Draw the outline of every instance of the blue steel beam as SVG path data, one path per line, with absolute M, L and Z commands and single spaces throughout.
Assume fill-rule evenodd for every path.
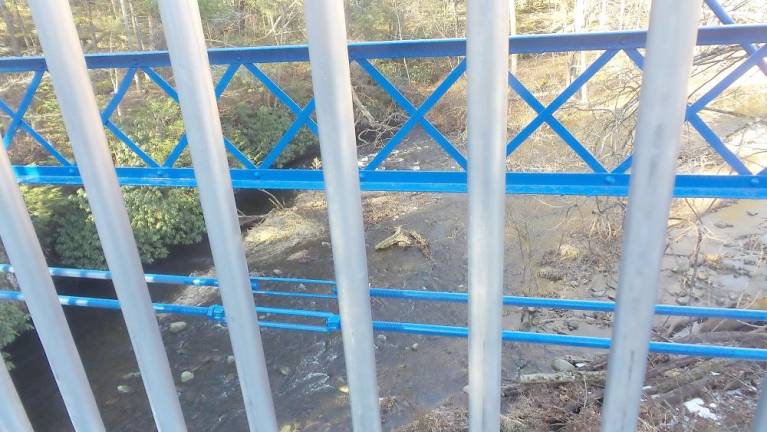
M 405 138 L 416 124 L 425 122 L 425 116 L 439 101 L 450 89 L 455 83 L 464 73 L 466 69 L 466 62 L 464 58 L 454 69 L 448 73 L 441 83 L 424 101 L 415 111 L 413 111 L 410 117 L 390 139 L 368 164 L 365 169 L 371 171 L 379 167 L 391 153 Z M 465 169 L 466 167 L 466 159 L 451 146 L 453 152 L 448 151 L 454 159 Z
M 533 173 L 511 172 L 506 174 L 506 194 L 610 196 L 627 196 L 629 174 L 595 173 Z M 363 171 L 359 172 L 362 191 L 458 193 L 466 193 L 466 172 L 402 171 L 393 170 L 379 171 Z M 759 199 L 767 198 L 767 177 L 748 175 L 733 176 L 681 174 L 676 177 L 674 196 L 678 198 L 694 197 Z M 231 169 L 233 188 L 242 189 L 269 189 L 320 190 L 324 189 L 322 170 L 286 169 L 254 170 Z M 118 178 L 123 186 L 196 187 L 196 182 L 191 168 L 144 168 L 125 167 L 117 168 Z M 18 181 L 23 184 L 38 185 L 82 185 L 77 167 L 15 166 L 14 171 Z
M 736 23 L 734 20 L 718 0 L 704 0 L 709 7 L 722 24 L 729 25 L 735 25 Z M 748 54 L 753 54 L 757 51 L 757 47 L 753 44 L 747 43 L 741 45 Z M 759 63 L 759 67 L 765 76 L 767 76 L 767 61 L 763 60 Z
M 559 94 L 548 106 L 544 107 L 526 88 L 520 81 L 510 73 L 509 78 L 509 85 L 539 114 L 508 143 L 506 151 L 508 157 L 524 142 L 545 122 L 551 126 L 577 155 L 595 172 L 607 172 L 603 165 L 576 139 L 569 132 L 560 122 L 553 117 L 553 113 L 563 105 L 592 77 L 618 53 L 613 50 L 608 50 L 598 57 L 590 66 Z
M 130 138 L 121 128 L 111 121 L 111 117 L 130 88 L 132 81 L 136 73 L 137 68 L 129 68 L 125 73 L 119 85 L 117 90 L 107 105 L 101 113 L 102 124 L 120 141 L 124 143 L 127 147 L 150 167 L 159 167 L 158 163 L 142 149 L 138 145 L 135 141 Z
M 42 71 L 36 71 L 33 76 L 31 81 L 16 111 L 12 116 L 9 124 L 3 137 L 3 145 L 6 150 L 10 149 L 14 137 L 23 120 L 23 117 L 33 100 L 35 94 L 42 79 L 43 73 Z
M 177 93 L 173 86 L 158 73 L 153 69 L 149 67 L 142 67 L 142 69 L 156 85 L 162 89 L 166 94 L 169 97 L 177 104 L 179 103 L 179 98 Z M 240 163 L 242 167 L 249 169 L 254 169 L 257 167 L 249 160 L 248 156 L 243 153 L 226 137 L 224 137 L 224 143 L 227 151 Z M 187 143 L 186 135 L 184 133 L 175 148 L 171 152 L 168 159 L 173 156 L 179 157 Z M 222 87 L 221 92 L 225 89 L 234 73 L 229 74 L 225 73 L 217 87 Z M 217 93 L 217 97 L 220 97 L 220 93 Z M 168 163 L 166 159 L 164 165 Z M 160 166 L 156 164 L 151 166 Z M 135 152 L 135 148 L 131 147 Z
M 226 319 L 224 309 L 221 305 L 216 304 L 205 307 L 174 304 L 154 303 L 153 307 L 156 313 L 176 314 L 205 317 L 214 321 L 225 323 Z M 118 300 L 99 298 L 59 295 L 59 300 L 62 305 L 67 306 L 116 310 L 121 310 Z M 335 314 L 323 312 L 263 307 L 257 307 L 258 313 L 268 313 L 274 315 L 293 316 L 331 320 L 335 317 Z M 281 322 L 259 321 L 261 327 L 275 329 L 327 333 L 334 331 L 326 325 L 316 325 Z M 25 301 L 23 294 L 15 291 L 0 291 L 0 300 L 11 301 Z
M 419 110 L 371 63 L 365 59 L 357 59 L 356 61 L 369 76 L 399 105 L 413 118 L 413 121 L 419 123 L 431 138 L 440 145 L 446 153 L 464 169 L 468 166 L 465 158 L 442 133 L 427 119 L 424 116 L 428 108 L 424 110 Z M 403 137 L 410 129 L 403 134 Z M 369 164 L 368 169 L 372 169 Z
M 539 115 L 532 120 L 513 138 L 509 141 L 506 151 L 508 157 L 539 128 L 546 119 L 552 119 L 552 114 L 563 105 L 592 77 L 618 53 L 614 50 L 608 50 L 602 54 L 581 74 L 569 85 L 546 107 L 539 111 Z M 578 148 L 568 143 L 579 156 L 590 165 L 595 172 L 606 172 L 605 168 L 583 147 Z M 527 102 L 540 107 L 540 102 L 529 100 Z
M 159 167 L 160 165 L 148 154 L 132 139 L 120 128 L 114 123 L 108 120 L 103 123 L 109 131 L 122 142 L 135 154 L 150 167 Z
M 250 63 L 245 65 L 246 69 L 273 94 L 296 115 L 300 115 L 307 107 L 301 108 L 278 84 L 267 75 L 256 64 Z M 313 134 L 318 135 L 318 126 L 312 119 L 308 119 L 306 122 Z
M 767 349 L 745 348 L 722 346 L 664 342 L 650 342 L 650 352 L 689 356 L 725 358 L 755 361 L 767 361 Z M 610 338 L 554 334 L 505 330 L 502 334 L 503 341 L 508 342 L 550 345 L 567 346 L 594 349 L 609 349 L 611 345 Z M 427 324 L 374 321 L 374 330 L 435 336 L 458 337 L 466 338 L 469 330 L 465 327 Z
M 416 108 L 369 62 L 382 51 L 367 51 L 373 48 L 391 50 L 407 56 L 413 46 L 439 46 L 452 41 L 432 40 L 428 41 L 379 42 L 354 44 L 367 58 L 351 55 L 393 99 L 412 116 L 378 153 L 360 174 L 363 190 L 375 191 L 461 192 L 465 190 L 465 179 L 448 173 L 386 172 L 376 170 L 416 124 L 420 124 L 464 168 L 466 160 L 445 137 L 425 119 L 424 115 L 463 73 L 460 64 L 420 107 Z M 246 170 L 232 170 L 235 188 L 319 189 L 323 187 L 320 171 L 294 170 L 279 173 L 268 170 L 304 124 L 316 133 L 316 123 L 311 119 L 312 103 L 302 108 L 254 63 L 243 63 L 242 57 L 235 63 L 231 63 L 216 86 L 216 94 L 219 98 L 242 65 L 297 116 L 295 120 L 258 168 L 230 140 L 225 139 L 226 148 Z M 133 71 L 140 69 L 170 97 L 177 101 L 175 89 L 151 66 L 137 63 L 129 67 L 117 91 L 102 113 L 103 124 L 143 160 L 147 167 L 121 170 L 120 181 L 126 185 L 193 187 L 195 178 L 182 169 L 165 170 L 109 119 L 129 88 Z M 585 177 L 571 174 L 529 173 L 509 173 L 507 193 L 547 194 L 625 195 L 626 183 L 618 174 L 625 174 L 632 162 L 630 156 L 605 177 Z M 510 151 L 522 144 L 544 121 L 598 174 L 604 173 L 604 166 L 553 116 L 557 109 L 617 52 L 609 49 L 583 75 L 546 107 L 514 76 L 509 77 L 510 86 L 538 113 L 537 117 L 510 142 Z M 688 118 L 691 124 L 739 175 L 751 174 L 746 166 L 698 116 L 698 112 L 761 58 L 766 50 L 762 47 L 712 88 L 690 107 Z M 718 176 L 707 178 L 680 176 L 675 197 L 705 196 L 726 198 L 763 197 L 759 178 L 748 177 L 746 181 L 730 181 Z M 55 167 L 16 167 L 21 183 L 38 184 L 47 183 L 76 185 L 80 183 L 76 169 L 59 170 Z M 699 43 L 724 43 L 748 34 L 753 42 L 764 38 L 766 26 L 727 26 L 701 29 Z M 554 47 L 545 44 L 550 38 L 566 42 L 574 37 L 581 42 L 610 41 L 623 37 L 622 45 L 632 46 L 636 32 L 615 32 L 602 34 L 530 36 L 548 50 Z M 71 167 L 71 163 L 6 104 L 0 101 L 0 108 L 17 121 L 18 127 L 28 133 L 65 167 Z M 185 133 L 163 163 L 163 168 L 172 168 L 186 146 Z M 635 48 L 623 49 L 641 70 L 642 57 Z M 291 50 L 296 47 L 266 47 L 253 50 Z M 154 53 L 126 54 L 153 58 Z M 703 179 L 699 186 L 685 181 Z M 14 59 L 0 59 L 0 66 L 5 61 Z
M 311 115 L 315 108 L 315 100 L 311 99 L 308 104 L 304 108 L 300 110 L 294 121 L 283 134 L 275 145 L 264 158 L 259 166 L 259 169 L 270 169 L 288 145 L 299 132 L 304 125 L 308 125 L 311 120 Z M 314 131 L 316 136 L 318 132 Z
M 228 66 L 228 67 L 215 87 L 215 96 L 217 101 L 218 101 L 236 73 L 241 65 L 237 64 L 233 64 Z M 176 162 L 183 152 L 188 144 L 186 133 L 184 132 L 179 139 L 178 143 L 174 147 L 168 155 L 162 165 L 165 167 L 170 168 L 174 166 Z
M 47 140 L 43 137 L 27 122 L 23 118 L 19 117 L 19 127 L 27 133 L 47 151 L 52 156 L 61 164 L 64 166 L 69 166 L 73 164 L 68 160 Z M 13 119 L 17 117 L 17 112 L 15 111 L 7 104 L 4 101 L 0 100 L 0 110 Z
M 604 168 L 588 150 L 572 134 L 565 126 L 550 113 L 546 113 L 546 108 L 520 80 L 510 72 L 508 80 L 510 86 L 522 99 L 526 103 L 538 114 L 542 117 L 544 122 L 549 125 L 554 132 L 589 166 L 596 172 L 605 172 Z
M 118 85 L 117 91 L 115 93 L 101 113 L 102 122 L 107 123 L 115 111 L 129 89 L 132 81 L 134 79 L 137 69 L 135 68 L 129 68 L 125 73 L 122 79 Z
M 646 31 L 620 31 L 610 32 L 528 35 L 510 36 L 510 53 L 520 54 L 598 50 L 618 50 L 634 48 L 644 48 L 646 44 Z M 465 39 L 429 39 L 423 40 L 388 41 L 349 43 L 349 60 L 362 59 L 461 57 L 466 55 Z M 210 49 L 209 58 L 211 65 L 259 63 L 308 62 L 308 51 L 305 45 L 278 46 Z M 736 25 L 700 27 L 697 42 L 698 46 L 717 45 L 735 45 L 761 43 L 767 42 L 767 24 Z M 171 66 L 166 50 L 141 52 L 109 53 L 89 54 L 85 56 L 87 65 L 91 69 L 145 67 L 150 68 Z M 6 57 L 0 59 L 0 72 L 18 72 L 47 70 L 44 58 L 37 56 L 24 57 Z
M 757 64 L 760 59 L 764 59 L 767 54 L 767 44 L 751 55 L 742 63 L 723 78 L 696 101 L 688 106 L 686 117 L 687 122 L 689 122 L 711 147 L 738 175 L 752 175 L 750 171 L 735 153 L 730 150 L 718 136 L 702 119 L 698 114 L 704 108 L 734 82 Z M 635 49 L 628 49 L 624 52 L 641 71 L 644 66 L 644 57 Z M 614 169 L 612 173 L 624 173 L 631 165 L 632 159 L 630 155 Z M 763 170 L 759 175 L 765 174 Z
M 749 70 L 760 63 L 767 55 L 767 44 L 751 53 L 747 59 L 729 73 L 703 95 L 695 102 L 689 106 L 688 111 L 693 113 L 697 113 L 718 96 L 738 79 L 744 75 Z
M 708 357 L 755 361 L 767 361 L 767 349 L 746 348 L 740 347 L 662 342 L 650 342 L 650 352 L 675 355 Z M 330 312 L 258 307 L 259 312 L 272 314 L 325 320 L 325 324 L 321 325 L 287 322 L 259 321 L 262 328 L 321 333 L 334 333 L 341 329 L 338 315 Z M 607 338 L 504 330 L 501 336 L 505 342 L 566 346 L 594 349 L 610 349 L 611 341 Z M 435 336 L 468 338 L 468 331 L 467 327 L 417 323 L 380 321 L 373 321 L 373 328 L 378 331 Z M 223 307 L 219 305 L 204 307 L 173 304 L 156 303 L 152 305 L 157 313 L 179 314 L 203 317 L 219 322 L 225 323 L 225 312 Z M 120 310 L 118 300 L 98 298 L 66 296 L 61 295 L 59 299 L 62 305 L 66 306 Z M 9 301 L 24 301 L 23 295 L 15 291 L 0 291 L 0 300 Z
M 250 278 L 251 287 L 254 294 L 266 296 L 308 298 L 330 300 L 336 299 L 335 290 L 335 281 L 322 279 L 255 276 Z M 655 314 L 669 316 L 682 316 L 700 318 L 715 318 L 754 321 L 767 321 L 767 310 L 667 305 L 660 304 L 655 307 Z M 536 297 L 514 296 L 505 295 L 502 302 L 506 306 L 577 310 L 610 313 L 614 311 L 615 302 L 606 301 L 558 299 Z M 370 288 L 371 297 L 419 301 L 462 303 L 468 303 L 468 294 L 464 292 L 426 291 L 385 288 Z M 218 279 L 214 278 L 164 274 L 145 274 L 145 281 L 150 284 L 189 285 L 199 287 L 218 287 Z M 111 280 L 111 272 L 103 270 L 49 267 L 50 276 L 59 277 L 98 280 Z M 324 286 L 330 287 L 331 292 L 323 293 L 265 290 L 260 287 L 261 282 L 284 284 L 300 284 Z M 0 264 L 0 273 L 14 273 L 13 266 L 6 264 Z

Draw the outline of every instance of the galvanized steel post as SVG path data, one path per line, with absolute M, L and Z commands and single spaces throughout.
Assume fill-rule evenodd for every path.
M 468 191 L 469 195 L 468 228 L 469 344 L 469 406 L 470 428 L 472 432 L 499 431 L 500 421 L 503 286 L 505 225 L 505 150 L 507 133 L 508 65 L 509 54 L 508 17 L 504 12 L 508 10 L 508 0 L 469 0 L 467 6 L 468 147 Z
M 357 163 L 356 139 L 351 90 L 351 81 L 343 0 L 304 0 L 310 61 L 317 112 L 322 160 L 333 254 L 346 367 L 351 396 L 352 417 L 354 430 L 360 432 L 376 432 L 381 430 L 370 303 L 365 241 Z
M 761 386 L 761 392 L 757 408 L 752 423 L 752 432 L 767 432 L 767 371 L 765 371 Z
M 22 403 L 16 390 L 6 365 L 4 359 L 0 359 L 0 390 L 0 396 L 3 400 L 0 404 L 0 431 L 5 432 L 32 432 L 33 430 Z
M 192 158 L 196 178 L 222 298 L 250 429 L 261 432 L 276 432 L 278 427 L 271 394 L 269 379 L 247 264 L 244 253 L 228 162 L 199 11 L 196 0 L 171 1 L 160 0 L 159 6 Z
M 11 262 L 14 266 L 17 280 L 26 302 L 30 314 L 52 370 L 73 425 L 77 431 L 101 431 L 105 429 L 73 338 L 63 312 L 39 242 L 19 189 L 16 183 L 8 156 L 4 148 L 0 147 L 0 237 Z
M 689 79 L 696 40 L 701 0 L 653 0 L 647 42 L 647 52 L 642 83 L 627 215 L 620 268 L 619 286 L 609 362 L 607 386 L 602 421 L 602 430 L 608 432 L 626 432 L 635 430 L 637 422 L 651 334 L 655 303 L 659 285 L 660 269 L 666 241 L 667 224 L 675 178 L 676 164 L 681 138 L 681 128 L 685 118 Z
M 160 431 L 182 431 L 186 429 L 167 357 L 144 277 L 142 266 L 107 144 L 99 113 L 69 3 L 65 0 L 30 0 L 29 4 L 70 140 L 82 178 L 106 259 L 113 276 L 114 284 L 156 423 Z

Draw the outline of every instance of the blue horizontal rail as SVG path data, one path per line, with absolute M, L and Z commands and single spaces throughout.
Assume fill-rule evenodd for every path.
M 767 361 L 767 349 L 748 348 L 725 346 L 663 342 L 650 342 L 650 352 L 689 356 L 711 357 L 758 361 Z M 509 342 L 566 346 L 595 349 L 610 349 L 610 338 L 605 338 L 505 330 L 502 334 L 503 341 Z M 323 318 L 326 324 L 320 325 L 260 320 L 262 328 L 321 333 L 332 333 L 340 330 L 340 316 L 329 312 L 309 311 L 256 307 L 258 312 L 311 318 Z M 468 327 L 403 322 L 373 321 L 373 326 L 376 331 L 392 332 L 433 336 L 468 338 Z M 225 313 L 222 305 L 213 305 L 206 307 L 173 304 L 155 303 L 154 308 L 157 313 L 177 314 L 204 317 L 225 324 Z M 87 297 L 67 296 L 59 295 L 60 304 L 67 306 L 120 310 L 119 300 Z M 11 301 L 24 301 L 24 295 L 15 291 L 0 291 L 0 300 Z
M 535 173 L 511 172 L 506 174 L 506 190 L 508 194 L 536 194 L 602 196 L 627 196 L 630 175 L 609 173 Z M 383 171 L 360 171 L 360 183 L 363 191 L 458 193 L 465 193 L 467 189 L 466 172 L 387 170 Z M 763 175 L 709 175 L 681 174 L 677 176 L 674 197 L 767 198 L 767 178 Z M 323 171 L 298 169 L 275 169 L 263 170 L 231 169 L 231 176 L 234 188 L 246 189 L 324 190 Z M 120 183 L 125 186 L 197 187 L 192 168 L 137 168 L 117 168 Z M 20 183 L 37 185 L 82 185 L 79 172 L 75 167 L 15 166 L 14 171 Z
M 204 317 L 220 322 L 225 322 L 225 315 L 223 306 L 215 304 L 205 307 L 174 304 L 154 303 L 153 306 L 156 313 L 177 314 Z M 120 310 L 119 300 L 99 298 L 74 296 L 59 295 L 59 302 L 65 306 Z M 326 326 L 260 320 L 260 326 L 267 328 L 301 331 L 310 331 L 326 333 L 332 331 Z M 275 308 L 256 307 L 258 312 L 266 314 L 320 318 L 325 320 L 332 319 L 335 315 L 331 313 Z M 24 295 L 15 291 L 0 291 L 0 300 L 13 301 L 24 301 Z
M 454 143 L 427 119 L 427 115 L 465 73 L 465 62 L 461 61 L 420 105 L 410 101 L 373 62 L 382 59 L 461 57 L 465 56 L 466 44 L 464 38 L 350 43 L 349 48 L 350 61 L 355 63 L 410 117 L 358 173 L 364 191 L 462 193 L 466 191 L 465 157 Z M 585 51 L 601 52 L 596 60 L 546 105 L 516 76 L 509 74 L 510 87 L 538 116 L 511 138 L 508 147 L 509 155 L 526 143 L 543 124 L 547 124 L 584 166 L 585 173 L 537 172 L 508 172 L 507 192 L 511 194 L 541 194 L 607 196 L 627 196 L 631 155 L 614 167 L 608 167 L 556 117 L 556 113 L 591 79 L 617 56 L 626 55 L 641 72 L 643 58 L 638 50 L 645 47 L 646 31 L 620 31 L 597 33 L 524 35 L 510 37 L 510 53 L 532 54 Z M 237 188 L 321 190 L 324 186 L 321 170 L 272 168 L 275 163 L 302 127 L 316 135 L 318 131 L 312 116 L 314 109 L 313 98 L 302 107 L 259 66 L 266 63 L 308 62 L 307 46 L 299 45 L 215 49 L 209 50 L 210 64 L 227 67 L 216 83 L 216 96 L 220 98 L 239 73 L 248 74 L 270 92 L 294 114 L 294 120 L 261 162 L 252 161 L 230 139 L 225 139 L 226 148 L 240 167 L 231 168 L 232 185 Z M 696 101 L 690 101 L 687 118 L 690 124 L 733 171 L 732 175 L 679 174 L 674 192 L 675 197 L 767 198 L 766 172 L 753 173 L 700 116 L 700 112 L 752 68 L 764 66 L 767 37 L 767 24 L 731 25 L 700 28 L 697 42 L 699 46 L 744 46 L 745 59 Z M 102 110 L 102 125 L 140 159 L 145 167 L 118 167 L 118 177 L 123 186 L 192 187 L 196 185 L 192 169 L 176 166 L 187 145 L 185 133 L 179 136 L 177 145 L 164 160 L 154 160 L 141 143 L 136 142 L 111 119 L 128 92 L 137 73 L 143 73 L 170 98 L 177 103 L 178 95 L 165 74 L 158 71 L 171 65 L 166 51 L 86 54 L 86 63 L 90 69 L 125 69 L 124 74 L 116 90 Z M 11 119 L 3 141 L 5 148 L 11 147 L 18 132 L 26 133 L 48 153 L 53 164 L 14 166 L 18 181 L 25 184 L 82 185 L 79 171 L 74 163 L 24 119 L 47 68 L 43 57 L 0 57 L 0 73 L 35 72 L 16 109 L 0 99 L 0 112 Z M 420 125 L 436 145 L 432 151 L 441 151 L 455 163 L 455 170 L 433 171 L 383 169 L 382 164 L 416 127 Z
M 650 342 L 650 352 L 689 356 L 712 357 L 759 361 L 767 361 L 767 349 L 745 348 L 724 346 L 661 342 Z M 565 346 L 596 349 L 609 349 L 611 345 L 610 338 L 554 334 L 505 330 L 502 334 L 503 341 L 509 342 Z M 373 325 L 375 330 L 435 336 L 468 337 L 468 327 L 407 323 L 374 321 Z
M 324 279 L 275 277 L 270 276 L 252 276 L 251 287 L 254 294 L 268 296 L 323 299 L 336 299 L 335 290 L 335 281 Z M 670 316 L 682 316 L 700 318 L 714 318 L 750 321 L 767 321 L 767 310 L 667 305 L 656 305 L 656 314 Z M 505 295 L 503 303 L 507 306 L 545 308 L 590 311 L 610 313 L 614 311 L 615 302 L 607 301 L 560 299 Z M 399 299 L 406 300 L 463 303 L 468 303 L 468 293 L 461 292 L 410 290 L 378 287 L 370 289 L 370 297 Z M 145 279 L 148 283 L 157 284 L 186 285 L 201 287 L 218 287 L 219 283 L 217 278 L 163 274 L 145 274 Z M 49 267 L 50 276 L 71 278 L 101 280 L 111 280 L 111 272 L 103 270 Z M 280 284 L 299 284 L 324 286 L 329 288 L 327 293 L 266 290 L 261 288 L 260 282 L 268 282 Z M 14 273 L 14 268 L 9 264 L 0 264 L 0 273 Z M 319 314 L 318 318 L 325 317 Z
M 629 31 L 551 34 L 517 35 L 509 38 L 510 54 L 522 54 L 603 50 L 618 50 L 644 47 L 646 43 L 646 31 L 631 30 Z M 466 41 L 462 38 L 447 39 L 400 40 L 349 43 L 349 59 L 377 59 L 463 57 L 466 52 Z M 210 65 L 221 65 L 255 63 L 309 62 L 307 45 L 283 45 L 279 46 L 221 48 L 208 50 Z M 697 41 L 698 46 L 723 45 L 734 45 L 767 42 L 767 25 L 763 24 L 701 27 Z M 149 67 L 171 67 L 167 51 L 145 51 L 139 52 L 85 54 L 87 67 L 91 69 Z M 0 58 L 0 73 L 47 70 L 45 59 L 41 56 Z

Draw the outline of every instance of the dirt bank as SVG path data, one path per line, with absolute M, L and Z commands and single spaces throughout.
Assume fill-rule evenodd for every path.
M 505 292 L 550 297 L 612 299 L 615 293 L 624 201 L 612 199 L 519 196 L 507 198 Z M 767 240 L 767 202 L 676 201 L 669 237 L 670 245 L 664 258 L 661 300 L 667 303 L 752 307 L 764 296 L 764 253 Z M 398 194 L 369 193 L 363 199 L 370 281 L 372 286 L 421 290 L 466 291 L 466 195 L 402 193 Z M 264 330 L 264 344 L 278 416 L 286 431 L 346 431 L 351 430 L 341 335 Z M 463 388 L 467 383 L 467 340 L 388 333 L 376 336 L 377 371 L 385 430 L 398 428 L 449 402 L 459 408 L 466 405 Z M 246 421 L 226 328 L 205 319 L 176 316 L 159 317 L 189 430 L 246 430 Z M 118 312 L 80 309 L 67 312 L 109 431 L 147 431 L 154 426 L 122 319 Z M 333 269 L 323 193 L 302 192 L 283 208 L 276 208 L 243 234 L 251 272 L 256 274 L 333 279 Z M 37 431 L 67 431 L 70 427 L 64 408 L 33 334 L 12 351 L 18 367 L 14 374 Z M 594 336 L 609 336 L 610 315 L 589 312 L 505 308 L 505 328 Z M 554 360 L 573 356 L 593 362 L 601 353 L 564 347 L 505 344 L 503 360 L 505 380 L 512 381 L 525 374 L 551 371 Z M 445 324 L 466 325 L 466 305 L 375 299 L 372 303 L 374 319 Z M 213 274 L 207 243 L 177 251 L 174 258 L 146 269 L 153 272 Z M 221 303 L 215 288 L 152 286 L 155 301 L 202 305 Z M 450 167 L 450 162 L 436 160 L 427 147 L 412 143 L 392 157 L 391 166 Z M 657 337 L 688 337 L 710 327 L 731 330 L 722 323 L 657 319 Z M 258 305 L 337 311 L 334 300 L 284 298 L 256 296 Z M 400 228 L 417 233 L 428 247 L 394 247 L 378 250 L 374 247 Z M 289 286 L 264 283 L 262 288 L 327 292 L 326 286 L 306 284 Z M 92 295 L 110 295 L 109 285 L 91 287 Z M 514 410 L 525 404 L 535 407 L 535 399 L 516 399 Z M 193 379 L 181 382 L 182 372 L 192 372 Z M 684 408 L 677 404 L 673 415 L 684 416 Z M 746 395 L 741 405 L 746 408 L 753 395 Z

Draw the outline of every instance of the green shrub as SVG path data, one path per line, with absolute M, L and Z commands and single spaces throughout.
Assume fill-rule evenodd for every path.
M 25 308 L 22 303 L 6 301 L 0 302 L 0 350 L 14 341 L 16 337 L 25 331 L 31 328 L 28 315 Z M 10 276 L 6 275 L 0 275 L 0 289 L 6 290 L 9 289 L 16 289 Z M 9 262 L 1 246 L 0 247 L 0 259 L 4 262 Z M 13 367 L 12 361 L 7 362 L 8 367 Z M 5 357 L 5 353 L 3 353 L 3 358 Z
M 223 125 L 225 134 L 232 140 L 235 145 L 255 163 L 261 162 L 293 122 L 295 116 L 285 108 L 274 108 L 262 105 L 257 107 L 243 102 L 237 104 L 223 116 Z M 284 149 L 271 168 L 278 168 L 293 163 L 313 152 L 317 152 L 318 142 L 316 137 L 304 126 Z
M 200 241 L 205 229 L 197 191 L 186 189 L 167 189 L 143 187 L 125 187 L 123 193 L 133 231 L 142 261 L 148 263 L 167 257 L 171 246 L 192 244 Z M 59 224 L 55 229 L 54 251 L 64 265 L 89 268 L 106 266 L 95 225 L 95 221 L 88 205 L 85 192 L 81 189 L 67 197 L 67 203 L 59 216 Z
M 145 152 L 157 162 L 162 164 L 168 155 L 177 144 L 184 130 L 184 126 L 179 107 L 173 100 L 156 92 L 146 91 L 146 95 L 139 108 L 131 111 L 126 110 L 122 119 L 119 123 L 124 132 Z M 145 162 L 141 159 L 124 143 L 109 133 L 110 141 L 110 147 L 116 166 L 146 166 Z M 178 160 L 176 166 L 189 166 L 192 162 L 186 149 L 182 157 Z
M 62 211 L 65 207 L 67 203 L 67 198 L 65 193 L 60 187 L 46 186 L 20 186 L 29 213 L 32 219 L 39 240 L 44 250 L 49 251 L 56 235 L 55 229 L 57 225 L 56 219 L 61 217 Z
M 32 328 L 28 314 L 20 303 L 4 301 L 0 303 L 0 349 L 4 349 L 8 345 L 14 341 L 23 332 Z M 6 361 L 7 366 L 13 367 L 13 362 Z

